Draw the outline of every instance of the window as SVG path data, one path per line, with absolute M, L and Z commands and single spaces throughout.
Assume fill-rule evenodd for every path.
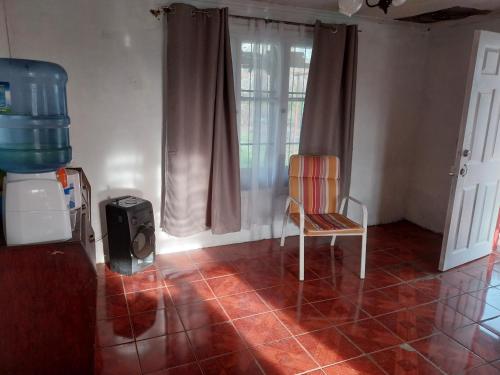
M 300 133 L 302 121 L 307 83 L 312 51 L 312 47 L 296 46 L 290 47 L 290 57 L 288 95 L 287 130 L 285 156 L 285 162 L 288 167 L 290 155 L 297 154 L 299 149 Z
M 261 187 L 272 186 L 278 178 L 286 177 L 289 157 L 298 152 L 303 111 L 312 47 L 306 44 L 294 44 L 284 41 L 258 41 L 239 39 L 235 47 L 233 40 L 233 58 L 235 62 L 235 82 L 237 94 L 241 176 L 243 188 L 248 187 L 251 181 L 257 181 Z

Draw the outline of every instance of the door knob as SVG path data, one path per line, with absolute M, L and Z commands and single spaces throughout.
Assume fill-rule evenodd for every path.
M 463 156 L 465 157 L 469 157 L 471 155 L 471 151 L 466 149 L 466 150 L 463 151 Z

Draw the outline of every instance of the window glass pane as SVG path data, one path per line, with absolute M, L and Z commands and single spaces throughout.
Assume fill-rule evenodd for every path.
M 243 187 L 256 177 L 260 186 L 271 186 L 276 178 L 273 174 L 282 172 L 272 172 L 275 168 L 269 168 L 271 164 L 275 165 L 277 156 L 285 154 L 285 163 L 282 174 L 286 174 L 286 168 L 290 155 L 298 152 L 306 88 L 312 50 L 310 45 L 290 45 L 283 42 L 262 43 L 250 40 L 239 42 L 239 49 L 237 49 L 239 66 L 236 71 L 240 74 L 239 127 L 240 155 L 240 163 Z M 281 113 L 282 105 L 285 105 L 286 112 Z M 289 55 L 285 60 L 281 59 L 282 55 Z M 286 125 L 286 129 L 280 130 L 282 125 Z M 288 65 L 283 65 L 284 61 L 288 61 Z
M 289 85 L 286 142 L 285 153 L 285 164 L 288 166 L 289 159 L 291 155 L 298 153 L 300 138 L 300 131 L 302 123 L 305 96 L 312 52 L 312 48 L 308 46 L 292 46 L 290 50 Z

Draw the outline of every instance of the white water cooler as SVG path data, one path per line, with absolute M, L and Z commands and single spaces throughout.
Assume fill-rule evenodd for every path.
M 69 210 L 65 198 L 63 189 L 54 172 L 44 173 L 8 173 L 4 179 L 3 193 L 4 197 L 3 212 L 4 233 L 7 245 L 15 245 L 59 241 L 71 239 L 72 235 Z

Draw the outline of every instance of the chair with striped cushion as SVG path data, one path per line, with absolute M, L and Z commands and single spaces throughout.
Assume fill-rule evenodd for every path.
M 299 280 L 304 280 L 304 236 L 332 236 L 331 246 L 333 246 L 337 236 L 362 236 L 360 279 L 365 277 L 366 244 L 367 238 L 367 208 L 363 203 L 351 197 L 344 197 L 341 202 L 339 211 L 337 210 L 339 187 L 339 159 L 335 156 L 320 156 L 292 155 L 289 164 L 289 195 L 287 199 L 280 246 L 284 246 L 285 238 L 285 228 L 290 218 L 300 229 L 300 261 Z M 348 218 L 345 213 L 346 203 L 349 200 L 361 207 L 363 214 L 363 223 L 359 224 Z

